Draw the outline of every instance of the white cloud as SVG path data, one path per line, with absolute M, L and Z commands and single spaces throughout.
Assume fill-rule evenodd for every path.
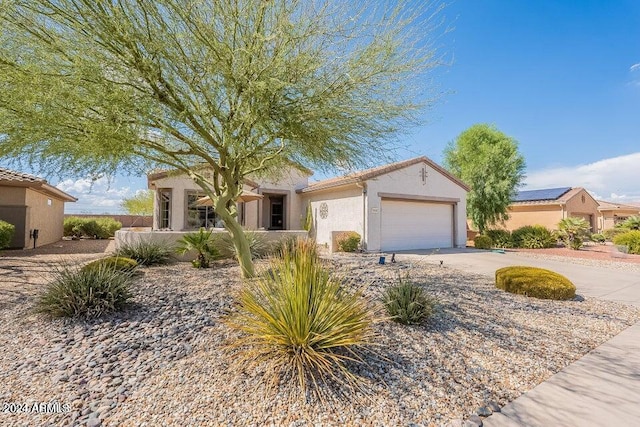
M 629 70 L 633 72 L 634 71 L 639 71 L 640 69 L 640 63 L 636 63 L 631 66 Z
M 67 179 L 58 183 L 56 187 L 78 198 L 78 202 L 66 204 L 66 212 L 81 213 L 122 213 L 121 203 L 124 198 L 130 197 L 138 191 L 132 191 L 129 186 L 114 187 L 114 182 L 105 177 L 94 180 L 88 177 L 75 180 L 71 179 Z
M 608 158 L 589 164 L 571 166 L 557 167 L 530 172 L 525 180 L 526 188 L 531 189 L 561 187 L 584 187 L 597 198 L 607 200 L 622 202 L 640 202 L 640 152 L 617 157 Z

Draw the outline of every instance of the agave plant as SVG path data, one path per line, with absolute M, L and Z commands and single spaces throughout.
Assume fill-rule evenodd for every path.
M 248 367 L 264 373 L 265 386 L 276 385 L 287 379 L 297 380 L 301 398 L 309 391 L 321 398 L 326 394 L 323 390 L 328 383 L 359 388 L 362 380 L 349 370 L 347 362 L 363 362 L 360 350 L 374 345 L 378 337 L 371 326 L 378 318 L 376 304 L 370 299 L 365 298 L 360 291 L 351 292 L 343 287 L 343 282 L 325 269 L 317 255 L 315 244 L 301 242 L 292 250 L 285 247 L 280 257 L 273 258 L 269 269 L 260 278 L 246 283 L 238 296 L 238 310 L 227 319 L 227 323 L 233 328 L 241 332 L 241 336 L 231 344 L 234 360 L 244 371 Z
M 215 247 L 216 242 L 211 231 L 207 231 L 201 227 L 198 233 L 189 233 L 185 235 L 177 242 L 178 244 L 176 252 L 183 255 L 189 252 L 193 251 L 197 252 L 197 258 L 191 263 L 197 268 L 209 268 L 211 260 L 220 258 L 220 251 Z

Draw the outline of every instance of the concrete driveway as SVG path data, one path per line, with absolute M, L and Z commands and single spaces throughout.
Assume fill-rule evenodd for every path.
M 500 412 L 484 419 L 484 427 L 598 426 L 627 427 L 640 426 L 640 322 L 597 348 L 549 379 L 502 408 Z M 527 257 L 512 253 L 499 253 L 469 249 L 454 249 L 435 253 L 431 250 L 401 252 L 396 255 L 397 260 L 407 257 L 417 261 L 438 264 L 442 261 L 444 266 L 477 273 L 493 277 L 496 269 L 512 265 L 525 265 L 550 269 L 566 276 L 577 286 L 577 294 L 634 305 L 640 308 L 640 272 L 636 271 L 590 266 L 554 260 Z
M 544 268 L 563 274 L 575 284 L 579 295 L 620 302 L 640 307 L 640 272 L 584 265 L 575 263 L 529 257 L 507 252 L 503 254 L 489 251 L 483 251 L 471 249 L 448 249 L 437 252 L 432 250 L 410 251 L 402 251 L 395 254 L 398 260 L 406 257 L 425 262 L 439 264 L 442 260 L 444 266 L 494 277 L 495 271 L 505 266 L 522 265 Z

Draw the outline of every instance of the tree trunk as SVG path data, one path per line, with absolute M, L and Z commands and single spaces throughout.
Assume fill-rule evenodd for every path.
M 216 213 L 220 216 L 224 223 L 225 229 L 230 233 L 235 249 L 236 249 L 237 259 L 240 265 L 243 277 L 247 278 L 254 277 L 255 273 L 249 243 L 242 228 L 242 227 L 230 211 L 228 205 L 231 200 L 227 197 L 220 197 L 217 202 L 215 207 Z

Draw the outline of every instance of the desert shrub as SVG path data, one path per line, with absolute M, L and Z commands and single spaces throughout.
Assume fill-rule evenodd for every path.
M 109 256 L 111 257 L 102 258 L 91 262 L 85 265 L 82 269 L 98 269 L 108 267 L 112 268 L 118 271 L 125 272 L 129 272 L 134 270 L 138 265 L 137 261 L 129 258 L 113 256 Z
M 292 253 L 299 249 L 303 249 L 305 251 L 309 251 L 316 256 L 318 255 L 317 245 L 315 240 L 307 238 L 295 237 L 286 237 L 272 243 L 271 248 L 271 253 L 277 257 L 282 257 L 286 253 Z
M 512 232 L 512 243 L 514 247 L 519 248 L 536 249 L 553 247 L 556 243 L 556 239 L 550 230 L 543 226 L 539 225 L 534 225 L 530 226 L 524 226 L 517 229 Z
M 256 279 L 245 283 L 237 298 L 237 311 L 227 318 L 228 325 L 243 333 L 232 341 L 233 359 L 240 370 L 253 369 L 263 372 L 263 379 L 266 386 L 292 381 L 298 384 L 301 398 L 309 391 L 322 397 L 324 386 L 328 383 L 352 386 L 359 384 L 359 378 L 349 371 L 347 363 L 362 361 L 360 350 L 374 344 L 379 339 L 371 325 L 378 319 L 375 303 L 364 297 L 361 291 L 351 292 L 344 287 L 341 279 L 331 274 L 322 264 L 313 246 L 305 242 L 293 252 L 285 248 L 281 258 L 273 258 L 269 269 Z
M 508 248 L 512 247 L 511 232 L 507 230 L 499 229 L 492 229 L 490 230 L 485 230 L 484 234 L 489 237 L 490 237 L 493 243 L 493 247 L 502 248 Z
M 560 221 L 558 225 L 558 235 L 566 246 L 576 250 L 580 249 L 584 241 L 589 235 L 590 225 L 584 218 L 574 217 L 569 217 Z
M 259 259 L 268 255 L 271 249 L 269 244 L 267 243 L 262 235 L 249 231 L 244 232 L 249 244 L 252 259 Z M 225 258 L 232 258 L 237 259 L 236 249 L 230 234 L 224 233 L 220 239 L 219 244 L 220 254 Z
M 336 241 L 338 246 L 341 251 L 346 252 L 356 252 L 358 249 L 361 240 L 361 236 L 356 232 L 352 231 L 342 233 L 336 237 Z
M 493 245 L 493 241 L 492 240 L 489 236 L 483 235 L 479 235 L 474 238 L 474 247 L 477 249 L 491 249 Z
M 602 234 L 603 234 L 607 241 L 613 241 L 614 237 L 618 235 L 623 234 L 629 231 L 629 230 L 617 227 L 618 228 L 613 228 L 604 230 Z
M 389 315 L 396 321 L 403 324 L 418 324 L 432 315 L 435 303 L 434 300 L 427 296 L 422 288 L 414 284 L 408 275 L 403 278 L 399 278 L 398 283 L 388 288 L 385 292 L 383 298 L 383 303 Z
M 166 242 L 147 240 L 142 240 L 135 242 L 121 245 L 116 251 L 114 255 L 120 257 L 130 258 L 138 262 L 138 264 L 148 266 L 168 263 L 173 258 L 173 254 L 175 250 L 173 245 Z
M 99 218 L 68 217 L 64 219 L 63 228 L 63 235 L 69 237 L 85 237 L 103 239 L 114 237 L 116 231 L 122 227 L 121 223 L 109 217 Z
M 9 247 L 15 233 L 15 226 L 7 222 L 0 220 L 0 249 L 3 249 Z
M 75 269 L 68 266 L 62 266 L 54 271 L 53 280 L 39 297 L 37 305 L 37 311 L 56 317 L 76 317 L 95 318 L 124 308 L 132 297 L 129 289 L 132 279 L 132 273 L 119 271 L 111 264 L 102 264 L 96 268 L 89 268 Z
M 110 238 L 115 236 L 115 232 L 122 228 L 122 223 L 112 218 L 108 217 L 104 217 L 102 218 L 98 218 L 95 220 L 98 225 L 98 233 L 96 233 L 97 237 L 101 239 L 105 239 Z
M 629 217 L 618 225 L 620 228 L 628 230 L 640 230 L 640 215 L 635 215 Z
M 640 230 L 632 230 L 625 233 L 615 236 L 613 240 L 614 244 L 627 247 L 627 252 L 631 254 L 640 254 Z
M 501 268 L 496 271 L 496 287 L 511 293 L 520 294 L 536 298 L 560 300 L 566 300 L 574 298 L 576 289 L 574 285 L 565 277 L 552 271 L 540 268 L 519 266 Z
M 80 230 L 80 226 L 85 220 L 84 218 L 76 217 L 65 217 L 63 223 L 63 235 L 67 237 L 81 237 Z
M 604 234 L 599 233 L 595 233 L 590 236 L 590 239 L 594 242 L 602 244 L 605 243 L 606 239 L 604 235 Z
M 209 268 L 211 260 L 220 259 L 222 256 L 216 245 L 218 240 L 213 237 L 212 231 L 207 231 L 203 228 L 200 228 L 199 232 L 189 233 L 183 236 L 178 242 L 176 252 L 183 255 L 191 251 L 197 252 L 197 258 L 192 261 L 192 265 L 197 268 Z

